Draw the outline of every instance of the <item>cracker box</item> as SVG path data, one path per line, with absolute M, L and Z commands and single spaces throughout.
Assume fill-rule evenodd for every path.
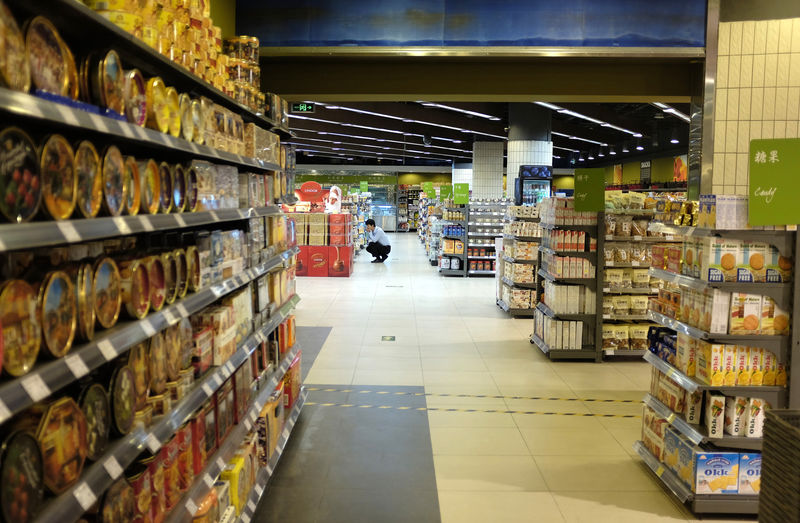
M 736 397 L 725 397 L 725 424 L 724 429 L 725 433 L 735 436 L 744 436 L 747 420 L 748 398 L 738 396 Z
M 752 379 L 752 371 L 750 367 L 750 347 L 744 346 L 736 346 L 736 371 L 737 375 L 736 380 L 736 385 L 741 386 L 747 386 L 751 385 Z
M 698 340 L 698 348 L 697 355 L 698 359 L 696 376 L 704 383 L 714 386 L 722 386 L 724 383 L 724 374 L 722 365 L 723 355 L 725 345 L 719 344 L 712 344 L 704 341 Z
M 692 393 L 687 392 L 686 397 L 686 405 L 685 420 L 691 424 L 699 425 L 701 421 L 701 417 L 703 398 L 703 392 L 698 390 Z
M 695 490 L 696 494 L 738 494 L 739 466 L 739 454 L 735 452 L 718 452 L 714 453 L 702 452 L 697 455 L 696 468 Z
M 245 467 L 245 461 L 243 457 L 238 455 L 232 458 L 220 475 L 220 479 L 227 480 L 230 484 L 230 491 L 231 503 L 236 509 L 237 514 L 241 514 L 241 512 L 247 499 L 248 491 L 246 490 L 248 482 L 246 478 L 247 470 Z
M 707 433 L 709 438 L 722 438 L 724 430 L 724 419 L 726 402 L 724 396 L 712 393 L 708 393 L 706 403 L 706 412 L 705 417 Z
M 768 296 L 764 296 L 762 300 L 761 327 L 761 334 L 768 335 L 788 335 L 790 330 L 790 316 L 788 312 L 780 308 L 774 300 Z
M 792 280 L 793 272 L 793 261 L 791 257 L 782 256 L 778 250 L 774 246 L 769 246 L 766 253 L 766 281 L 772 283 L 788 282 Z
M 731 294 L 727 292 L 716 289 L 707 289 L 704 295 L 704 308 L 700 324 L 702 325 L 704 329 L 711 333 L 724 334 L 728 333 L 730 316 Z
M 737 277 L 737 269 L 738 261 L 741 257 L 740 243 L 736 240 L 732 240 L 720 238 L 704 238 L 700 241 L 703 254 L 700 264 L 701 269 L 700 279 L 711 282 L 735 282 Z
M 763 351 L 762 363 L 763 381 L 763 385 L 773 386 L 776 384 L 777 370 L 777 358 L 773 353 L 765 349 Z
M 764 349 L 757 347 L 748 347 L 748 367 L 750 374 L 750 385 L 755 386 L 760 386 L 764 384 L 763 359 Z
M 695 338 L 682 333 L 677 333 L 676 365 L 681 371 L 688 376 L 693 377 L 696 373 L 697 360 L 696 350 L 697 346 Z
M 762 314 L 762 298 L 760 295 L 740 293 L 731 293 L 731 300 L 729 330 L 730 334 L 760 334 L 760 322 Z
M 727 386 L 734 386 L 736 383 L 738 373 L 736 363 L 737 349 L 735 345 L 724 345 L 722 364 L 722 371 L 724 375 L 723 380 L 723 384 Z
M 766 260 L 768 245 L 764 243 L 754 242 L 741 242 L 741 255 L 737 264 L 737 281 L 746 283 L 761 282 L 766 282 Z
M 678 456 L 681 436 L 672 426 L 667 426 L 664 435 L 664 441 L 663 462 L 670 469 L 677 473 Z
M 760 398 L 750 398 L 748 405 L 747 418 L 746 436 L 752 438 L 761 438 L 763 435 L 763 427 L 765 416 L 765 409 L 769 407 L 767 402 Z
M 755 453 L 741 453 L 739 459 L 739 494 L 757 494 L 760 492 L 761 475 L 761 466 L 762 458 L 761 454 Z
M 686 438 L 680 437 L 678 443 L 677 462 L 675 466 L 675 471 L 680 479 L 693 490 L 695 490 L 695 479 L 696 463 L 697 455 L 702 450 Z

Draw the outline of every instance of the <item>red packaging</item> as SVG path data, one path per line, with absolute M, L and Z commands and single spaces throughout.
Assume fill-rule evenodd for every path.
M 235 407 L 234 403 L 233 382 L 230 378 L 216 391 L 216 407 L 217 441 L 219 445 L 228 434 L 234 423 L 234 413 Z
M 306 245 L 302 245 L 299 247 L 300 251 L 296 258 L 296 276 L 308 276 L 309 258 L 309 253 L 310 247 Z
M 204 440 L 205 454 L 206 458 L 212 456 L 216 449 L 218 441 L 217 436 L 217 421 L 215 396 L 208 401 L 201 414 L 203 420 Z
M 655 268 L 663 270 L 666 266 L 666 259 L 665 244 L 655 244 L 651 246 L 651 266 Z
M 681 269 L 682 247 L 678 244 L 675 246 L 669 246 L 666 250 L 666 270 L 677 274 L 681 274 Z
M 288 370 L 284 379 L 284 405 L 287 411 L 291 409 L 299 396 L 301 384 L 301 361 L 302 351 L 298 351 Z
M 242 422 L 247 411 L 247 408 L 251 398 L 250 394 L 251 388 L 251 384 L 253 380 L 251 365 L 249 360 L 244 364 L 238 368 L 233 377 L 235 398 L 235 421 L 237 424 Z
M 288 325 L 286 321 L 283 321 L 278 327 L 278 341 L 280 353 L 282 355 L 286 353 L 289 347 L 288 342 L 288 330 L 287 332 Z
M 150 518 L 153 523 L 163 523 L 166 513 L 166 502 L 164 489 L 165 485 L 164 475 L 160 455 L 158 452 L 156 455 L 147 458 L 140 462 L 148 467 L 151 482 L 150 485 L 151 496 L 150 509 Z
M 139 473 L 134 476 L 127 478 L 132 487 L 134 492 L 135 506 L 135 516 L 134 523 L 152 523 L 150 507 L 152 498 L 151 485 L 151 479 L 150 472 L 148 467 L 144 467 Z
M 338 246 L 346 246 L 349 244 L 350 236 L 343 234 L 331 234 L 329 238 L 329 245 Z
M 194 475 L 199 475 L 205 466 L 206 460 L 205 421 L 203 414 L 203 410 L 200 410 L 198 414 L 189 422 L 191 427 L 191 438 L 192 460 L 193 471 Z
M 213 359 L 213 331 L 210 325 L 200 329 L 193 333 L 193 352 L 192 361 L 195 371 L 195 378 L 203 375 L 209 368 Z
M 179 488 L 181 492 L 185 492 L 192 483 L 194 478 L 193 455 L 192 423 L 187 421 L 178 431 L 176 435 L 179 447 L 179 458 L 178 462 L 179 468 Z
M 353 246 L 329 246 L 329 248 L 327 276 L 334 277 L 349 277 L 351 273 L 353 256 Z
M 350 214 L 339 213 L 341 214 L 329 214 L 328 219 L 329 224 L 349 224 Z
M 179 442 L 177 436 L 173 436 L 173 438 L 162 447 L 160 451 L 162 465 L 163 469 L 164 487 L 164 495 L 167 511 L 171 510 L 178 502 L 180 498 L 179 459 Z
M 286 321 L 288 324 L 288 341 L 287 343 L 289 347 L 293 347 L 296 342 L 296 317 L 297 316 L 293 315 L 288 316 Z
M 307 275 L 313 277 L 328 277 L 328 246 L 309 246 L 308 251 L 309 249 L 308 270 Z
M 345 235 L 351 232 L 348 227 L 342 224 L 337 224 L 333 222 L 330 222 L 329 229 L 329 233 L 331 236 L 338 235 Z

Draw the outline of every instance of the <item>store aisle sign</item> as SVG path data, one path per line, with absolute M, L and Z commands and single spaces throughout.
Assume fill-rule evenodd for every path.
M 368 184 L 369 183 L 365 181 L 361 181 L 360 184 L 360 191 L 363 193 L 365 193 L 369 191 Z
M 453 197 L 453 186 L 451 185 L 444 185 L 440 187 L 440 197 L 443 199 L 448 199 Z
M 603 169 L 575 169 L 574 203 L 576 211 L 601 212 L 604 210 L 605 202 L 605 178 Z
M 436 198 L 436 193 L 433 184 L 433 182 L 423 182 L 422 184 L 422 188 L 423 192 L 425 192 L 427 198 L 433 199 Z
M 765 139 L 751 140 L 749 154 L 749 222 L 751 226 L 800 224 L 800 207 L 797 196 L 800 191 L 800 139 Z
M 453 185 L 454 195 L 453 199 L 455 204 L 469 204 L 469 183 L 457 183 Z

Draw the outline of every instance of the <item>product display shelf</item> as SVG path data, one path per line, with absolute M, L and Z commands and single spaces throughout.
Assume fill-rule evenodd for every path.
M 468 249 L 475 245 L 495 251 L 494 239 L 502 236 L 504 208 L 509 204 L 503 201 L 499 202 L 472 200 L 467 208 L 467 221 L 468 225 L 467 236 Z M 498 270 L 496 253 L 492 252 L 490 256 L 467 256 L 467 276 L 495 276 Z M 486 245 L 472 244 L 468 243 L 475 240 L 491 241 L 492 243 Z M 483 264 L 484 261 L 491 261 L 492 265 Z
M 512 221 L 516 221 L 529 222 L 537 223 L 541 220 L 537 217 L 538 218 L 530 217 L 523 217 L 515 216 L 513 217 L 509 216 L 505 216 L 508 218 Z
M 552 224 L 544 222 L 540 222 L 540 226 L 544 229 L 553 230 L 574 230 L 586 232 L 591 233 L 598 233 L 598 225 L 580 225 L 558 224 Z M 598 220 L 602 221 L 602 214 L 599 214 Z
M 602 351 L 605 356 L 616 357 L 631 357 L 640 358 L 648 351 L 645 349 L 609 349 L 607 348 Z
M 512 257 L 505 255 L 503 255 L 503 260 L 512 263 L 527 264 L 534 265 L 538 265 L 538 260 L 524 260 L 516 259 Z
M 789 253 L 794 252 L 796 237 L 796 231 L 788 230 L 763 230 L 751 229 L 735 230 L 713 229 L 685 226 L 675 226 L 651 221 L 647 230 L 667 235 L 667 240 L 674 240 L 677 236 L 688 237 L 710 237 L 715 236 L 770 244 L 779 249 L 781 253 Z
M 520 309 L 510 308 L 506 302 L 501 299 L 497 299 L 497 305 L 503 310 L 513 317 L 533 317 L 535 309 Z
M 470 226 L 493 227 L 491 228 L 502 228 L 503 224 L 501 223 L 485 222 L 486 223 L 478 222 L 471 221 L 467 224 Z
M 298 296 L 294 296 L 282 306 L 267 324 L 258 329 L 239 345 L 237 350 L 224 365 L 216 367 L 195 383 L 192 391 L 171 409 L 169 415 L 160 417 L 149 427 L 140 427 L 114 444 L 90 467 L 85 470 L 78 483 L 48 503 L 37 517 L 38 521 L 77 521 L 103 494 L 122 473 L 140 454 L 145 447 L 153 453 L 157 452 L 193 414 L 199 408 L 208 400 L 250 355 L 260 343 L 286 319 L 300 300 Z M 295 348 L 281 363 L 288 368 L 297 352 Z M 272 378 L 277 383 L 279 378 L 274 374 Z
M 765 348 L 776 354 L 780 361 L 786 362 L 791 340 L 790 336 L 768 335 L 756 335 L 717 334 L 707 332 L 651 310 L 647 312 L 649 320 L 676 331 L 696 338 L 721 343 L 736 345 L 755 346 Z
M 584 314 L 580 313 L 574 314 L 558 313 L 549 308 L 545 303 L 540 301 L 536 306 L 537 309 L 547 316 L 554 319 L 577 321 L 594 321 L 596 314 Z
M 48 127 L 48 129 L 62 129 L 79 130 L 88 138 L 90 134 L 100 137 L 113 137 L 117 144 L 125 143 L 143 149 L 152 150 L 153 156 L 160 152 L 181 153 L 189 159 L 202 159 L 225 163 L 249 169 L 277 171 L 281 169 L 279 165 L 232 153 L 204 145 L 200 145 L 172 135 L 88 112 L 25 93 L 0 88 L 0 112 L 16 119 L 23 118 Z
M 500 237 L 501 234 L 499 233 L 476 232 L 475 232 L 468 232 L 468 236 L 473 237 Z
M 637 315 L 631 314 L 627 315 L 611 314 L 603 314 L 602 317 L 605 320 L 630 321 L 649 321 L 649 317 L 645 314 L 646 315 Z
M 604 212 L 611 215 L 617 215 L 642 216 L 646 217 L 655 215 L 655 209 L 606 209 Z
M 695 513 L 740 514 L 758 514 L 758 495 L 725 494 L 711 495 L 695 495 L 688 486 L 681 481 L 675 473 L 665 467 L 645 446 L 641 441 L 636 441 L 633 448 L 643 460 L 645 464 L 675 496 L 681 503 L 687 503 L 690 509 Z
M 539 349 L 551 359 L 557 360 L 574 359 L 579 359 L 584 360 L 588 359 L 595 360 L 597 359 L 597 353 L 594 347 L 585 347 L 580 350 L 551 350 L 547 344 L 540 338 L 533 333 L 531 336 L 531 343 L 536 345 Z
M 605 235 L 606 241 L 643 242 L 661 243 L 680 242 L 681 240 L 674 237 L 667 239 L 667 237 L 645 236 L 636 235 L 628 236 L 623 236 Z
M 440 269 L 440 274 L 447 276 L 464 276 L 465 274 L 465 270 L 463 269 Z
M 184 521 L 191 521 L 203 499 L 213 487 L 216 480 L 243 441 L 246 434 L 251 430 L 256 419 L 278 384 L 285 375 L 294 358 L 301 348 L 296 344 L 286 355 L 246 411 L 243 422 L 235 425 L 212 456 L 208 456 L 206 466 L 199 474 L 195 475 L 193 483 L 165 518 L 166 523 L 176 523 Z
M 595 287 L 597 280 L 594 278 L 569 278 L 557 277 L 551 274 L 543 269 L 539 269 L 538 274 L 545 280 L 552 282 L 566 283 L 577 284 L 584 284 L 591 287 Z
M 477 217 L 483 216 L 488 217 L 493 216 L 497 216 L 501 217 L 505 215 L 505 213 L 503 212 L 485 211 L 471 211 L 470 214 Z
M 603 294 L 628 294 L 651 295 L 658 295 L 658 288 L 653 287 L 645 288 L 623 288 L 603 287 Z
M 672 411 L 672 410 L 650 394 L 646 394 L 642 401 L 651 408 L 677 430 L 695 444 L 708 443 L 721 448 L 733 448 L 760 451 L 762 448 L 763 438 L 754 438 L 738 436 L 733 436 L 725 434 L 723 438 L 708 438 L 706 428 L 700 425 L 694 425 L 686 422 L 683 416 Z
M 708 282 L 690 276 L 682 275 L 651 267 L 649 270 L 651 277 L 657 278 L 672 283 L 702 291 L 708 288 L 717 289 L 728 292 L 745 292 L 755 294 L 768 296 L 772 298 L 785 309 L 791 307 L 794 289 L 792 283 L 746 283 L 724 282 Z
M 585 258 L 591 260 L 596 260 L 597 256 L 597 252 L 591 251 L 557 251 L 547 247 L 539 246 L 539 251 L 543 253 L 558 256 L 565 256 Z
M 494 256 L 468 256 L 468 259 L 481 260 L 496 260 L 496 257 Z
M 636 261 L 628 263 L 620 262 L 613 262 L 605 261 L 605 267 L 610 268 L 646 268 L 650 266 L 646 263 L 636 262 Z
M 520 236 L 508 234 L 504 234 L 502 235 L 504 239 L 511 239 L 523 241 L 534 242 L 538 242 L 542 239 L 540 237 L 530 236 Z
M 11 416 L 44 399 L 66 386 L 78 380 L 93 370 L 114 359 L 134 345 L 148 339 L 156 333 L 199 311 L 212 303 L 280 265 L 300 251 L 295 247 L 272 258 L 268 261 L 215 285 L 203 289 L 138 321 L 121 322 L 113 328 L 98 333 L 94 340 L 72 349 L 65 357 L 38 365 L 26 375 L 6 382 L 0 388 L 0 423 L 4 423 Z
M 491 270 L 468 270 L 468 274 L 473 275 L 495 275 L 497 271 Z
M 243 509 L 238 521 L 242 523 L 250 523 L 255 514 L 258 504 L 265 489 L 275 470 L 287 444 L 292 431 L 307 400 L 308 392 L 306 388 L 302 387 L 300 395 L 292 409 L 288 415 L 278 441 L 276 448 L 269 461 L 266 467 L 262 467 L 258 474 L 255 484 L 248 497 L 246 505 Z
M 525 283 L 521 282 L 515 282 L 511 279 L 504 275 L 501 279 L 505 284 L 511 287 L 515 287 L 527 289 L 536 289 L 538 285 L 534 282 L 529 282 Z
M 281 214 L 280 208 L 274 204 L 266 207 L 246 209 L 224 209 L 191 213 L 105 217 L 59 221 L 48 221 L 11 224 L 0 224 L 0 252 L 82 242 L 126 235 L 172 230 L 211 224 L 243 220 L 254 217 L 276 216 Z
M 73 0 L 8 0 L 14 11 L 29 16 L 44 14 L 56 25 L 60 33 L 73 48 L 97 49 L 98 46 L 115 49 L 119 54 L 126 69 L 137 68 L 146 76 L 160 76 L 167 85 L 175 87 L 180 92 L 190 93 L 194 96 L 204 96 L 242 116 L 245 123 L 252 122 L 278 133 L 285 137 L 292 136 L 287 127 L 282 127 L 276 122 L 240 103 L 160 53 L 155 49 L 104 18 L 80 2 Z M 18 14 L 18 20 L 27 18 Z

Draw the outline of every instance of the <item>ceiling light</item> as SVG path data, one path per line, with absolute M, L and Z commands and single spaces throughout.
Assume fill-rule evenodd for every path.
M 602 147 L 601 147 L 598 152 L 598 157 L 605 157 L 605 153 L 603 151 Z
M 668 105 L 663 103 L 656 102 L 652 104 L 659 108 L 664 112 L 672 115 L 683 120 L 688 123 L 691 121 L 691 118 L 687 115 Z
M 581 152 L 578 159 L 579 162 L 583 162 L 585 161 L 584 157 L 584 153 L 582 152 Z
M 591 152 L 589 152 L 589 154 L 587 158 L 589 160 L 594 160 L 595 158 Z
M 641 151 L 644 150 L 644 146 L 642 145 L 641 140 L 637 140 L 636 149 L 637 151 Z
M 622 150 L 621 148 L 622 153 L 628 153 L 629 151 L 627 143 L 628 142 L 624 143 L 623 142 Z
M 611 155 L 613 156 L 617 154 L 613 146 L 610 146 L 609 149 L 609 155 Z
M 555 155 L 554 154 L 553 159 L 561 159 L 561 156 L 557 156 Z
M 671 136 L 670 143 L 674 144 L 678 144 L 679 142 L 678 133 L 677 129 L 674 129 Z
M 458 112 L 469 115 L 484 118 L 493 121 L 500 121 L 501 119 L 499 117 L 478 112 L 459 108 L 442 104 L 435 103 L 429 102 L 422 102 L 422 105 L 428 107 L 434 107 L 448 110 Z
M 554 144 L 553 149 L 557 149 L 574 152 L 579 152 L 579 150 L 565 147 L 555 146 Z
M 534 102 L 535 104 L 548 108 L 552 110 L 558 111 L 562 109 L 561 107 L 551 104 L 544 102 Z
M 560 107 L 559 106 L 543 102 L 532 102 L 541 106 L 546 107 L 559 113 L 582 119 L 600 125 L 600 126 L 612 129 L 629 134 L 635 137 L 640 137 L 642 133 L 638 133 L 585 115 L 572 110 Z

